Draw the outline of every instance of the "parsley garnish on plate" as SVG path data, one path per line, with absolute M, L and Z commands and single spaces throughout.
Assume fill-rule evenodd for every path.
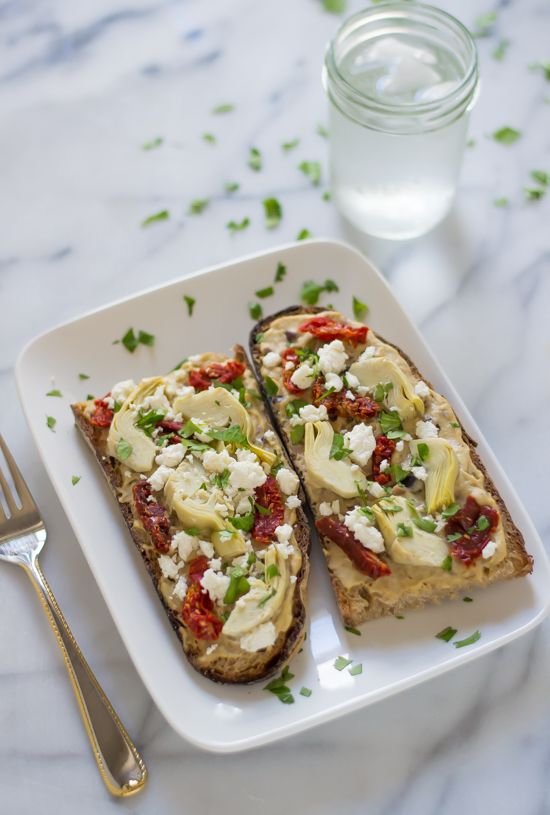
M 368 306 L 357 298 L 358 297 L 353 296 L 352 302 L 353 310 L 354 315 L 357 320 L 363 320 L 368 312 Z
M 216 138 L 214 134 L 206 132 L 208 133 L 202 133 L 202 139 L 207 143 L 211 144 L 215 144 L 216 142 Z
M 301 696 L 308 698 L 312 695 L 312 691 L 310 688 L 303 686 L 300 690 L 299 692 Z
M 498 61 L 502 61 L 506 54 L 510 41 L 507 39 L 502 39 L 492 53 L 493 58 Z
M 46 393 L 47 398 L 48 397 L 62 397 L 62 392 L 58 389 L 53 389 Z
M 276 695 L 283 704 L 291 704 L 295 701 L 290 689 L 287 685 L 287 682 L 294 678 L 294 674 L 291 673 L 289 668 L 286 665 L 280 676 L 273 679 L 264 687 L 264 689 Z
M 142 330 L 139 330 L 137 337 L 133 329 L 133 328 L 129 328 L 120 341 L 115 342 L 121 342 L 127 350 L 132 354 L 140 344 L 141 344 L 151 347 L 154 345 L 155 339 L 154 335 Z
M 146 227 L 154 223 L 169 220 L 170 214 L 168 210 L 162 210 L 145 218 L 141 223 L 142 228 Z
M 323 125 L 319 123 L 316 130 L 317 134 L 324 138 L 328 138 L 329 136 L 329 132 L 327 128 Z
M 550 186 L 550 173 L 542 170 L 533 170 L 530 174 L 532 179 L 542 186 Z
M 259 320 L 263 316 L 263 312 L 262 307 L 259 303 L 250 303 L 249 306 L 249 313 L 251 318 L 255 320 Z
M 463 602 L 467 602 L 468 603 L 473 602 L 473 598 L 468 596 L 466 596 L 462 598 L 463 600 Z
M 332 195 L 330 191 L 331 190 L 327 190 L 323 192 L 322 196 L 321 196 L 323 201 L 328 202 L 332 200 Z
M 53 432 L 55 432 L 55 428 L 57 421 L 54 417 L 50 416 L 46 416 L 46 423 L 48 428 Z
M 298 165 L 298 169 L 310 180 L 313 185 L 319 185 L 321 178 L 321 166 L 320 162 L 303 161 Z
M 78 376 L 79 380 L 83 381 L 89 379 L 90 377 L 90 376 L 84 373 L 79 373 Z
M 188 314 L 188 316 L 192 317 L 194 307 L 196 303 L 196 299 L 188 295 L 183 295 L 183 299 L 187 306 Z
M 287 272 L 286 267 L 283 263 L 279 262 L 276 269 L 274 280 L 275 283 L 282 282 Z
M 493 132 L 492 136 L 495 141 L 505 145 L 510 145 L 515 143 L 521 136 L 521 132 L 514 128 L 509 126 L 505 126 Z
M 356 676 L 362 674 L 363 668 L 362 663 L 358 663 L 349 668 L 348 673 L 352 676 Z
M 550 82 L 550 62 L 535 62 L 537 63 L 532 63 L 529 67 L 531 71 L 538 71 L 542 72 L 546 80 Z
M 330 13 L 337 14 L 341 14 L 345 12 L 347 3 L 346 4 L 346 0 L 322 0 L 324 10 Z
M 312 237 L 312 236 L 311 232 L 306 228 L 302 228 L 304 229 L 301 229 L 296 238 L 297 241 L 307 240 L 308 239 Z
M 474 25 L 473 36 L 477 38 L 486 37 L 490 35 L 493 26 L 497 19 L 497 15 L 495 11 L 491 11 L 482 14 L 476 18 Z
M 442 641 L 449 642 L 456 635 L 457 629 L 450 627 L 452 626 L 448 626 L 434 636 Z
M 200 214 L 208 207 L 209 203 L 209 199 L 195 199 L 190 203 L 189 210 L 189 214 Z
M 225 191 L 230 194 L 239 190 L 240 186 L 241 185 L 237 182 L 225 182 L 224 187 Z
M 283 212 L 280 202 L 275 198 L 268 198 L 263 201 L 266 228 L 272 229 L 278 226 L 282 218 Z
M 263 299 L 273 295 L 274 293 L 274 289 L 272 285 L 256 291 L 255 294 L 257 297 Z
M 262 168 L 262 157 L 258 148 L 252 147 L 249 152 L 249 156 L 248 163 L 249 168 L 256 172 L 260 171 Z
M 493 205 L 498 208 L 503 208 L 508 206 L 509 200 L 507 197 L 503 196 L 493 200 Z
M 235 110 L 235 105 L 231 103 L 223 103 L 218 105 L 212 109 L 212 113 L 216 115 L 229 113 Z
M 361 636 L 361 631 L 355 627 L 346 625 L 345 630 L 357 636 Z
M 307 305 L 317 305 L 320 295 L 324 292 L 338 292 L 339 289 L 336 283 L 332 279 L 328 279 L 322 284 L 317 283 L 314 281 L 305 281 L 300 292 L 300 298 L 303 303 Z
M 71 478 L 71 482 L 74 487 L 81 479 L 81 476 L 79 476 L 73 475 Z
M 524 192 L 526 200 L 531 201 L 539 200 L 545 196 L 546 190 L 541 187 L 524 187 Z
M 336 670 L 340 671 L 344 670 L 347 666 L 351 664 L 353 660 L 352 659 L 348 659 L 342 656 L 338 656 L 335 660 L 333 665 Z
M 226 225 L 227 229 L 232 233 L 239 232 L 237 231 L 242 231 L 247 228 L 250 224 L 250 220 L 247 216 L 239 222 L 233 220 L 229 221 Z
M 282 143 L 281 147 L 284 152 L 288 152 L 294 149 L 299 145 L 300 141 L 301 140 L 297 138 L 293 139 L 293 140 L 285 142 Z
M 473 634 L 461 640 L 456 641 L 452 644 L 457 648 L 460 648 L 468 646 L 475 643 L 481 638 L 481 634 L 479 630 L 476 630 Z
M 153 139 L 142 144 L 142 150 L 149 151 L 155 149 L 159 147 L 163 144 L 164 140 L 162 137 L 157 137 Z
M 143 330 L 139 330 L 138 337 L 138 343 L 144 345 L 148 347 L 152 347 L 155 342 L 155 336 Z

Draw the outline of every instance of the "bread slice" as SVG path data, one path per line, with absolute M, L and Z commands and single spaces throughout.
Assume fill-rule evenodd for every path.
M 303 484 L 320 536 L 336 598 L 345 623 L 352 626 L 386 615 L 399 615 L 408 609 L 454 597 L 467 590 L 532 572 L 532 557 L 525 551 L 524 540 L 475 449 L 477 444 L 464 432 L 447 400 L 435 392 L 402 350 L 337 312 L 314 308 L 292 307 L 261 320 L 251 331 L 250 348 L 262 393 L 269 400 L 276 425 Z M 321 318 L 310 333 L 299 330 L 315 316 Z M 330 323 L 344 324 L 349 329 L 342 331 Z M 337 336 L 347 334 L 341 346 Z
M 305 635 L 305 595 L 309 569 L 310 532 L 301 504 L 299 483 L 262 402 L 243 349 L 236 346 L 234 360 L 213 353 L 191 358 L 170 374 L 136 383 L 119 382 L 104 399 L 72 404 L 76 425 L 98 460 L 186 656 L 195 669 L 208 678 L 222 683 L 247 683 L 263 679 L 279 670 L 300 648 Z M 164 469 L 154 459 L 160 454 Z M 288 525 L 276 534 L 274 528 Z M 218 439 L 209 435 L 213 427 Z

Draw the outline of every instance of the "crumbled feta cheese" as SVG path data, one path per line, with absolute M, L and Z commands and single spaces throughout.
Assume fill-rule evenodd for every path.
M 274 545 L 277 551 L 281 556 L 285 561 L 293 552 L 294 548 L 291 543 L 287 542 L 280 542 Z
M 344 524 L 353 534 L 358 541 L 365 547 L 376 553 L 384 552 L 384 541 L 382 536 L 378 529 L 374 527 L 368 517 L 362 512 L 360 507 L 357 507 L 347 512 L 344 519 Z
M 428 477 L 428 472 L 424 466 L 416 466 L 411 468 L 411 471 L 415 478 L 422 481 L 426 481 Z
M 184 457 L 186 452 L 186 450 L 182 444 L 177 443 L 168 446 L 161 451 L 155 458 L 155 462 L 160 465 L 165 465 L 168 467 L 175 467 L 180 464 Z
M 288 370 L 292 370 L 295 367 L 293 362 L 291 361 L 287 361 L 285 364 L 284 369 L 288 371 Z
M 388 409 L 392 412 L 397 413 L 399 412 L 399 408 L 396 406 L 392 406 Z
M 385 491 L 381 485 L 373 481 L 368 483 L 367 488 L 370 495 L 375 498 L 379 498 L 385 496 Z
M 185 576 L 180 576 L 177 581 L 172 591 L 172 595 L 171 596 L 179 600 L 183 600 L 187 592 L 187 582 Z
M 143 411 L 150 410 L 157 410 L 167 412 L 169 411 L 171 406 L 169 401 L 164 394 L 164 384 L 159 384 L 152 395 L 146 396 L 140 406 Z
M 214 556 L 214 547 L 209 541 L 199 540 L 198 545 L 203 555 L 205 555 L 210 561 Z
M 239 448 L 236 454 L 237 460 L 240 462 L 246 461 L 251 462 L 258 462 L 258 458 L 257 458 L 256 454 L 251 451 L 244 448 Z
M 299 482 L 298 476 L 292 471 L 287 468 L 281 467 L 276 474 L 276 479 L 280 489 L 284 494 L 289 495 L 295 494 L 298 490 Z
M 221 558 L 217 557 L 219 558 L 213 558 L 209 561 L 208 566 L 211 569 L 215 571 L 220 571 L 222 566 L 222 562 Z
M 214 511 L 216 512 L 224 518 L 228 516 L 229 512 L 228 507 L 223 503 L 220 502 L 216 503 L 214 507 Z
M 291 575 L 290 578 L 290 583 L 292 584 L 296 583 L 297 579 L 297 576 L 295 575 Z
M 276 628 L 272 622 L 267 622 L 258 626 L 240 639 L 240 647 L 245 651 L 253 653 L 271 646 L 275 643 L 277 636 Z
M 227 469 L 234 460 L 225 449 L 218 453 L 213 450 L 208 450 L 204 452 L 202 460 L 202 465 L 207 472 L 220 473 Z
M 268 429 L 264 433 L 264 440 L 271 446 L 275 446 L 277 441 L 277 437 L 274 431 Z
M 301 501 L 299 497 L 295 495 L 290 495 L 285 502 L 285 506 L 289 509 L 296 509 L 301 506 Z
M 230 471 L 229 486 L 235 491 L 242 489 L 251 492 L 258 487 L 264 484 L 267 479 L 267 476 L 263 469 L 258 463 L 246 460 L 244 461 L 233 461 L 229 467 Z
M 209 568 L 205 572 L 200 581 L 201 586 L 207 591 L 211 599 L 215 602 L 223 603 L 223 599 L 229 586 L 230 581 L 230 577 L 220 572 L 217 572 Z
M 299 409 L 299 423 L 303 424 L 309 422 L 326 421 L 328 417 L 327 409 L 325 405 L 321 405 L 318 407 L 311 405 L 306 405 Z
M 306 361 L 296 368 L 290 379 L 293 384 L 300 389 L 304 390 L 310 387 L 312 383 L 312 379 L 315 373 L 314 368 L 310 366 Z
M 185 563 L 196 548 L 198 544 L 196 537 L 190 535 L 183 531 L 181 531 L 172 536 L 172 544 L 174 544 L 178 551 L 179 558 Z
M 401 452 L 403 451 L 404 447 L 404 442 L 403 440 L 399 440 L 396 444 L 396 451 Z
M 360 381 L 357 376 L 353 374 L 348 371 L 344 375 L 344 380 L 347 387 L 351 389 L 355 389 L 359 387 Z
M 174 562 L 171 557 L 165 554 L 161 554 L 158 559 L 158 563 L 161 571 L 164 578 L 173 580 L 177 577 L 178 573 L 178 568 Z
M 279 353 L 273 351 L 269 351 L 263 356 L 262 361 L 265 367 L 269 368 L 273 368 L 279 366 L 281 362 L 281 357 Z
M 377 355 L 377 348 L 374 346 L 368 346 L 359 357 L 357 361 L 362 362 Z
M 497 544 L 494 540 L 490 540 L 484 547 L 482 551 L 482 555 L 483 559 L 488 559 L 492 557 L 495 553 L 497 549 Z
M 380 463 L 379 469 L 380 473 L 384 473 L 385 472 L 389 469 L 390 465 L 390 463 L 387 459 L 383 459 Z
M 293 532 L 293 527 L 289 524 L 285 524 L 278 526 L 275 530 L 275 534 L 280 544 L 281 543 L 286 543 L 291 539 Z
M 238 515 L 245 515 L 251 511 L 251 500 L 249 496 L 245 496 L 237 495 L 235 501 L 236 501 L 235 508 L 235 513 Z
M 320 370 L 324 373 L 339 373 L 345 368 L 348 355 L 341 340 L 336 339 L 318 348 L 318 353 Z
M 214 643 L 206 648 L 205 654 L 207 655 L 211 655 L 218 647 L 218 643 Z
M 426 384 L 423 380 L 419 380 L 416 384 L 414 388 L 414 393 L 424 399 L 430 397 L 430 390 Z
M 363 467 L 365 467 L 370 459 L 376 446 L 376 441 L 371 426 L 364 423 L 358 423 L 348 432 L 344 434 L 344 444 L 345 448 L 351 450 L 350 457 L 351 461 Z
M 438 437 L 439 431 L 438 427 L 430 420 L 425 421 L 419 420 L 416 424 L 416 436 L 421 439 L 425 439 L 434 438 Z
M 350 400 L 351 401 L 355 401 L 356 398 L 354 394 L 351 390 L 347 390 L 345 394 L 346 398 Z
M 165 383 L 165 394 L 172 399 L 196 393 L 194 387 L 187 385 L 182 385 L 178 378 L 170 379 Z M 181 376 L 180 372 L 179 376 Z
M 333 514 L 332 506 L 330 502 L 321 502 L 319 506 L 319 512 L 321 516 L 327 517 Z
M 161 464 L 147 480 L 154 492 L 162 490 L 169 477 L 174 473 L 174 469 Z
M 136 383 L 131 379 L 127 379 L 115 384 L 111 390 L 111 397 L 114 402 L 123 403 L 133 391 L 136 387 Z
M 335 392 L 340 392 L 343 387 L 343 380 L 338 374 L 330 372 L 326 374 L 325 381 L 325 388 L 330 389 Z

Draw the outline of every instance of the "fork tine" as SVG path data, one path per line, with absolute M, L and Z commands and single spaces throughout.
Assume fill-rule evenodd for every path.
M 34 500 L 12 456 L 1 433 L 0 436 L 0 448 L 8 465 L 10 472 L 22 505 L 22 509 L 32 509 L 36 508 Z M 19 510 L 14 501 L 10 490 L 0 467 L 0 484 L 4 492 L 9 509 L 13 514 Z

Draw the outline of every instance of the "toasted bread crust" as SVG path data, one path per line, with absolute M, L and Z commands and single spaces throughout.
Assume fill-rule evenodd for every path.
M 330 578 L 339 608 L 345 624 L 353 626 L 383 616 L 400 614 L 409 609 L 440 602 L 457 596 L 468 590 L 501 580 L 528 575 L 533 569 L 533 558 L 527 553 L 522 533 L 514 523 L 505 503 L 476 451 L 477 443 L 462 429 L 463 439 L 468 446 L 474 464 L 483 473 L 486 488 L 496 501 L 500 513 L 507 544 L 507 556 L 499 565 L 481 578 L 466 579 L 455 589 L 436 589 L 427 585 L 424 592 L 404 592 L 396 603 L 391 606 L 383 602 L 368 590 L 369 578 L 362 584 L 347 589 L 330 568 Z M 292 306 L 260 320 L 250 331 L 250 351 L 263 399 L 269 406 L 273 422 L 287 450 L 287 454 L 292 460 L 292 452 L 288 447 L 280 418 L 273 409 L 263 384 L 261 373 L 261 356 L 256 336 L 268 330 L 272 323 L 282 317 L 298 314 L 314 314 L 327 310 L 319 307 Z M 377 334 L 381 341 L 393 347 L 410 366 L 413 373 L 431 387 L 430 383 L 421 373 L 409 357 L 397 346 Z M 305 475 L 295 463 L 294 468 L 301 478 L 311 513 L 315 515 L 305 481 Z M 322 536 L 321 544 L 326 557 L 330 541 Z
M 144 545 L 148 540 L 148 534 L 134 525 L 134 516 L 131 504 L 119 501 L 118 490 L 121 484 L 120 465 L 116 459 L 106 454 L 107 431 L 91 424 L 84 413 L 85 403 L 71 404 L 76 426 L 96 458 L 122 514 L 134 543 L 139 551 L 172 627 L 182 645 L 184 653 L 191 664 L 199 673 L 216 682 L 230 684 L 249 684 L 269 677 L 280 670 L 299 650 L 304 640 L 306 617 L 305 597 L 309 570 L 310 530 L 304 511 L 300 508 L 296 509 L 297 519 L 294 525 L 295 536 L 302 555 L 302 565 L 294 587 L 293 618 L 291 626 L 285 631 L 280 633 L 269 658 L 261 651 L 250 653 L 243 651 L 236 657 L 219 657 L 214 653 L 206 659 L 201 644 L 182 623 L 181 619 L 166 603 L 160 589 L 161 573 L 157 562 L 150 554 L 150 547 Z M 251 368 L 243 347 L 235 346 L 235 357 Z M 286 460 L 285 465 L 293 469 L 283 447 Z M 268 423 L 270 417 L 266 412 Z

